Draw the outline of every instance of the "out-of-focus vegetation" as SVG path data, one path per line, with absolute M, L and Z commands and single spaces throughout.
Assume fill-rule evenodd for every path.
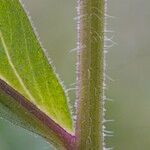
M 109 82 L 108 87 L 107 96 L 115 100 L 114 102 L 107 104 L 107 108 L 108 112 L 107 114 L 108 118 L 115 120 L 112 125 L 108 125 L 114 132 L 114 137 L 108 138 L 109 143 L 113 146 L 115 150 L 150 150 L 150 121 L 149 117 L 150 111 L 150 79 L 149 81 L 150 73 L 150 49 L 149 51 L 150 43 L 149 41 L 150 37 L 150 29 L 149 31 L 150 23 L 150 1 L 146 0 L 145 1 L 137 0 L 116 0 L 114 1 L 109 1 L 109 14 L 116 17 L 113 19 L 109 19 L 109 27 L 115 31 L 114 36 L 115 36 L 114 41 L 116 41 L 117 45 L 110 49 L 108 54 L 107 61 L 108 65 L 107 69 L 108 71 L 108 75 L 114 79 L 114 82 Z
M 116 120 L 112 123 L 107 123 L 108 128 L 114 131 L 113 137 L 107 138 L 107 143 L 116 150 L 150 150 L 150 121 L 149 117 L 150 111 L 150 94 L 149 90 L 150 82 L 149 78 L 150 76 L 150 49 L 149 51 L 150 43 L 149 41 L 150 37 L 150 29 L 149 31 L 150 23 L 150 2 L 147 0 L 143 1 L 139 0 L 117 0 L 113 1 L 108 1 L 109 6 L 108 9 L 108 14 L 114 16 L 114 18 L 108 18 L 108 28 L 116 32 L 107 35 L 110 37 L 114 35 L 114 40 L 117 44 L 110 48 L 107 57 L 107 73 L 114 81 L 107 80 L 107 89 L 106 96 L 114 100 L 113 102 L 107 102 L 106 107 L 107 109 L 106 118 Z M 60 76 L 67 88 L 75 87 L 76 86 L 71 84 L 75 83 L 75 72 L 76 54 L 75 52 L 69 53 L 70 50 L 76 47 L 76 22 L 73 17 L 76 17 L 76 1 L 70 0 L 71 1 L 63 0 L 64 1 L 56 0 L 51 1 L 47 0 L 23 0 L 28 11 L 29 11 L 35 26 L 40 36 L 40 38 L 44 46 L 47 50 L 56 68 L 56 72 L 60 74 Z M 49 145 L 43 139 L 20 128 L 18 128 L 1 119 L 0 122 L 0 150 L 47 150 L 51 149 Z M 75 98 L 74 91 L 68 92 L 73 102 Z

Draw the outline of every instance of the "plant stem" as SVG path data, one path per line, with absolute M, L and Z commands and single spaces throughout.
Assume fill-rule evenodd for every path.
M 103 58 L 104 36 L 104 4 L 105 4 L 104 0 L 78 0 L 78 28 L 77 26 L 78 33 L 78 64 L 77 68 L 78 73 L 77 80 L 78 84 L 77 97 L 77 112 L 76 135 L 76 149 L 79 150 L 87 149 L 98 150 L 102 150 L 103 148 L 102 122 L 103 116 L 103 77 Z

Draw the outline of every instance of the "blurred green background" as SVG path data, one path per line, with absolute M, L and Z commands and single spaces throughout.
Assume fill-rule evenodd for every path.
M 107 28 L 116 31 L 113 33 L 109 33 L 106 35 L 110 38 L 114 36 L 113 41 L 118 43 L 108 50 L 107 59 L 107 73 L 114 81 L 107 79 L 107 84 L 106 97 L 113 99 L 113 102 L 107 102 L 106 105 L 107 110 L 106 115 L 106 119 L 114 119 L 114 122 L 106 124 L 107 128 L 108 129 L 113 131 L 113 137 L 108 137 L 106 140 L 108 147 L 112 147 L 116 150 L 150 150 L 150 94 L 149 90 L 150 84 L 150 52 L 149 48 L 150 44 L 149 39 L 150 41 L 150 0 L 116 0 L 112 1 L 108 1 L 108 14 L 114 16 L 113 18 L 107 18 L 108 23 Z M 76 79 L 75 75 L 76 59 L 76 52 L 71 53 L 68 51 L 76 47 L 76 22 L 74 19 L 76 16 L 76 0 L 23 0 L 27 10 L 30 12 L 30 15 L 39 35 L 44 47 L 48 52 L 56 68 L 56 71 L 60 76 L 67 88 L 73 87 Z M 0 150 L 48 150 L 52 149 L 48 143 L 38 136 L 28 132 L 23 129 L 13 126 L 2 118 L 0 121 Z M 71 91 L 69 94 L 73 104 L 75 98 L 75 91 Z

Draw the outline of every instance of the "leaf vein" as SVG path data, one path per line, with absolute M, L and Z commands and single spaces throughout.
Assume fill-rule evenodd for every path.
M 21 22 L 22 29 L 23 31 L 23 35 L 25 47 L 27 58 L 31 72 L 32 72 L 32 76 L 33 80 L 37 86 L 36 87 L 38 91 L 38 94 L 41 100 L 43 100 L 41 92 L 39 88 L 38 87 L 38 83 L 36 79 L 35 80 L 35 75 L 31 61 L 31 58 L 29 57 L 28 46 L 28 45 L 25 33 L 23 26 L 22 20 Z
M 29 96 L 30 100 L 34 100 L 35 102 L 35 99 L 34 98 L 28 90 L 20 76 L 17 71 L 11 59 L 11 56 L 10 55 L 6 44 L 1 31 L 0 32 L 0 37 L 2 44 L 4 48 L 4 50 L 6 54 L 8 61 L 11 67 L 19 82 L 28 96 Z

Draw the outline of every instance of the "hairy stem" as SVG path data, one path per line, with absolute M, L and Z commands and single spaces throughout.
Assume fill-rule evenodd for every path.
M 77 68 L 78 74 L 77 82 L 78 80 L 77 101 L 77 112 L 76 135 L 76 150 L 90 149 L 97 150 L 102 150 L 103 148 L 102 121 L 103 113 L 102 115 L 103 104 L 102 100 L 103 90 L 103 58 L 104 36 L 104 4 L 105 4 L 104 0 L 78 0 L 78 28 L 77 26 L 78 34 L 78 64 Z

